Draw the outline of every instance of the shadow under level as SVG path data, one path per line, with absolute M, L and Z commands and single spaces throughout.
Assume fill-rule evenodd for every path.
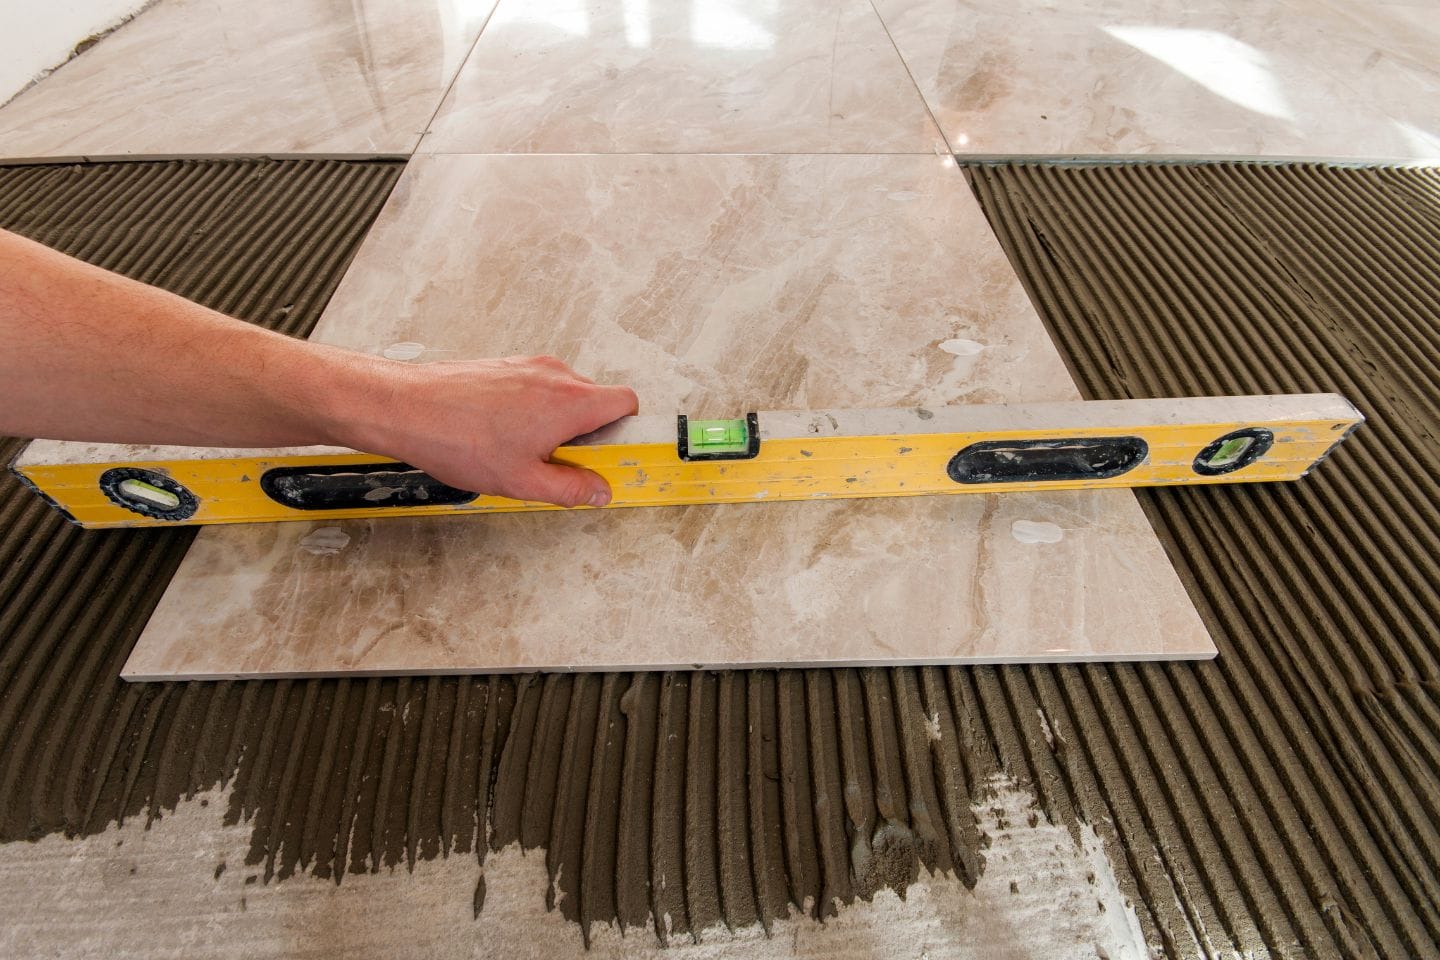
M 117 671 L 189 543 L 190 531 L 85 532 L 70 527 L 6 476 L 0 485 L 0 841 L 99 832 L 120 819 L 153 814 L 222 782 L 231 787 L 230 818 L 252 824 L 250 860 L 270 879 L 305 872 L 340 882 L 346 873 L 520 844 L 543 848 L 559 908 L 573 920 L 642 926 L 668 914 L 672 936 L 717 923 L 767 923 L 795 906 L 825 913 L 883 887 L 904 888 L 924 865 L 976 882 L 985 846 L 971 809 L 998 771 L 1029 785 L 1051 823 L 1095 826 L 1149 940 L 1173 956 L 1194 956 L 1198 945 L 1283 956 L 1432 956 L 1440 933 L 1440 716 L 1437 451 L 1440 180 L 1434 170 L 1232 165 L 1089 167 L 1029 163 L 968 169 L 971 184 L 1087 396 L 1112 397 L 1337 390 L 1359 403 L 1370 424 L 1314 476 L 1294 486 L 1148 490 L 1139 496 L 1222 651 L 1209 663 L 122 684 Z M 312 326 L 401 169 L 389 162 L 239 160 L 0 167 L 0 225 L 251 321 L 303 336 Z

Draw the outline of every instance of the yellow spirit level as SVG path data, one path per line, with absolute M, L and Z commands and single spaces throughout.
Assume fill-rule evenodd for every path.
M 626 418 L 556 449 L 552 461 L 591 469 L 609 480 L 615 507 L 1293 480 L 1304 476 L 1364 419 L 1342 396 L 1314 395 L 1109 401 L 808 412 L 763 412 L 732 420 L 692 420 L 686 417 L 642 416 Z M 552 506 L 472 493 L 447 486 L 406 464 L 350 450 L 317 447 L 252 450 L 117 446 L 37 441 L 18 457 L 11 470 L 82 527 L 103 528 L 548 510 Z

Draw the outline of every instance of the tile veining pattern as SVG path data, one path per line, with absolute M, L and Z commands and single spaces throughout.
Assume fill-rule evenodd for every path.
M 128 676 L 464 671 L 553 668 L 1211 656 L 1215 649 L 1136 502 L 1127 490 L 1006 497 L 975 496 L 207 529 L 198 537 L 125 669 Z M 552 352 L 593 377 L 633 383 L 649 410 L 724 417 L 745 410 L 1075 399 L 1078 393 L 965 185 L 947 159 L 932 157 L 648 157 L 613 156 L 434 156 L 413 160 L 312 337 L 380 354 L 397 343 L 425 345 L 417 360 Z M 1044 538 L 1015 534 L 1043 523 Z M 962 339 L 982 349 L 946 350 Z
M 952 148 L 961 154 L 1168 154 L 1440 158 L 1440 13 L 1434 4 L 1358 3 L 1339 0 L 1244 0 L 1170 3 L 1136 0 L 876 0 L 877 8 Z
M 269 0 L 240 4 L 209 0 L 162 0 L 0 110 L 0 158 L 123 155 L 200 155 L 230 153 L 410 153 L 414 148 L 494 4 L 492 0 L 358 0 L 337 5 L 319 0 Z

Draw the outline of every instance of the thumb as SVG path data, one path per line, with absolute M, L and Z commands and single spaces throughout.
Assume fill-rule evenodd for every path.
M 565 507 L 590 506 L 605 506 L 611 501 L 611 492 L 608 483 L 597 474 L 581 468 L 540 461 L 528 470 L 516 494 L 524 499 L 542 501 Z

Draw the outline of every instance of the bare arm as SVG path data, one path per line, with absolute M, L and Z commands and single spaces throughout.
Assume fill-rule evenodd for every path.
M 0 434 L 105 442 L 240 447 L 334 444 L 404 460 L 459 488 L 573 506 L 609 502 L 606 482 L 591 472 L 546 462 L 557 445 L 637 410 L 636 395 L 627 387 L 595 385 L 553 358 L 516 358 L 412 365 L 299 341 L 230 318 L 155 288 L 107 272 L 0 230 Z

